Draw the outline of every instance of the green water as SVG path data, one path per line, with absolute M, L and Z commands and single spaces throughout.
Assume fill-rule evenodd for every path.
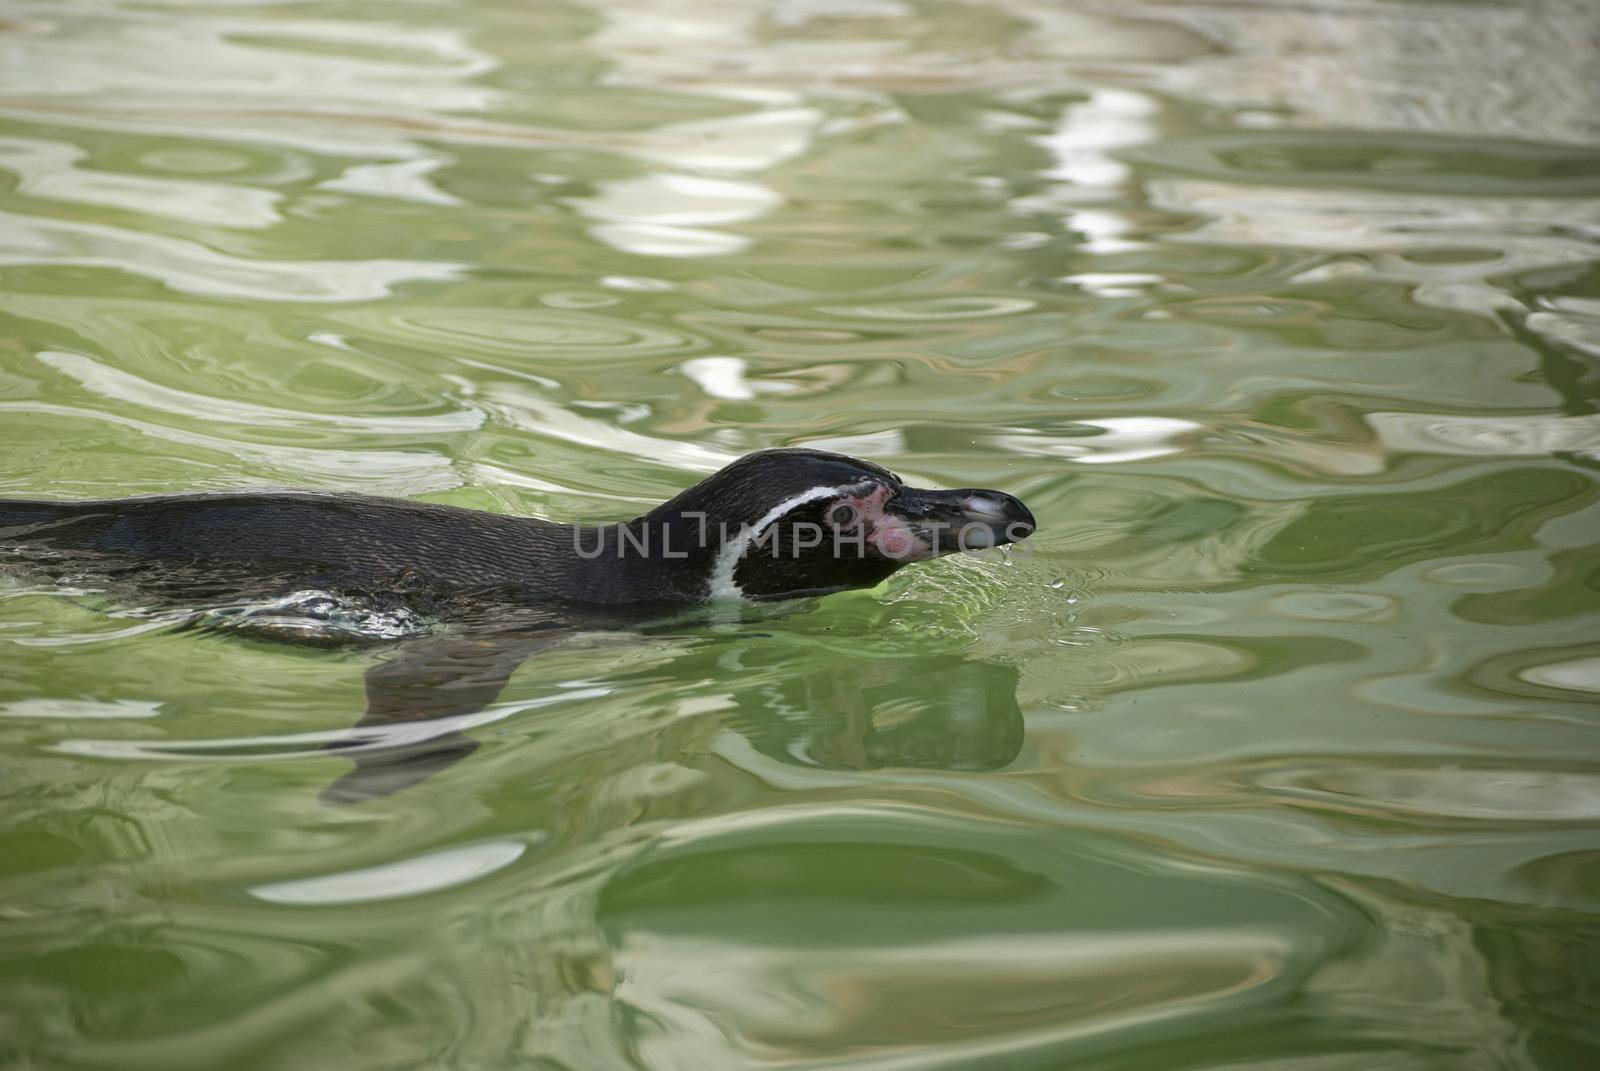
M 1029 555 L 909 568 L 884 588 L 766 615 L 579 642 L 526 663 L 478 728 L 476 754 L 406 792 L 354 807 L 317 800 L 350 763 L 303 744 L 352 724 L 376 649 L 295 646 L 12 581 L 0 588 L 0 1063 L 9 1068 L 1135 1069 L 1546 1069 L 1600 1067 L 1600 483 L 1600 96 L 1593 3 L 1055 4 L 813 0 L 550 3 L 106 3 L 0 8 L 0 493 L 79 497 L 270 485 L 354 489 L 569 520 L 627 518 L 749 449 L 805 443 L 872 457 L 921 482 L 998 487 L 1023 497 L 1043 525 Z

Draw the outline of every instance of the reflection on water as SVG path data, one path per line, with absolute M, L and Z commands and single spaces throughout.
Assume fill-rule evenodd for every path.
M 834 769 L 878 769 L 902 767 L 956 770 L 997 770 L 1009 765 L 1023 748 L 1024 724 L 1016 695 L 1018 672 L 1015 667 L 941 655 L 859 658 L 831 649 L 823 661 L 827 667 L 801 676 L 792 671 L 793 651 L 765 652 L 754 649 L 724 656 L 718 663 L 737 672 L 739 684 L 729 697 L 741 715 L 739 735 L 744 742 L 776 760 Z M 913 696 L 904 685 L 914 679 L 920 685 Z
M 1252 887 L 1234 875 L 1204 867 L 1165 869 L 1148 857 L 1086 837 L 953 817 L 940 822 L 891 807 L 778 808 L 758 827 L 704 822 L 674 836 L 615 874 L 598 895 L 598 918 L 619 977 L 614 999 L 640 1020 L 636 1043 L 645 1064 L 676 1067 L 690 1060 L 706 1039 L 736 1024 L 727 1045 L 756 1064 L 776 1063 L 776 1053 L 791 1053 L 844 1066 L 972 1065 L 1018 1058 L 1040 1065 L 1104 1045 L 1108 1036 L 1139 1027 L 1181 1031 L 1201 1014 L 1236 1015 L 1292 985 L 1297 959 L 1342 943 L 1355 927 L 1356 911 L 1304 883 Z
M 449 849 L 423 856 L 350 872 L 261 885 L 249 890 L 257 898 L 275 903 L 312 905 L 361 903 L 416 895 L 461 885 L 509 866 L 522 856 L 528 845 L 514 841 L 494 841 Z
M 86 496 L 266 485 L 352 488 L 567 519 L 628 517 L 751 448 L 804 442 L 869 455 L 918 480 L 1014 490 L 1043 522 L 1031 556 L 943 561 L 817 604 L 488 653 L 498 700 L 466 718 L 427 706 L 431 622 L 408 608 L 296 600 L 193 612 L 125 603 L 84 576 L 66 591 L 1 577 L 0 1062 L 49 1067 L 1096 1068 L 1588 1068 L 1600 1061 L 1594 1002 L 1600 807 L 1594 712 L 1600 677 L 1596 462 L 1600 457 L 1600 81 L 1593 77 L 1600 10 L 1584 0 L 1079 5 L 911 0 L 427 5 L 16 3 L 0 15 L 0 493 Z M 351 724 L 396 656 L 419 673 L 397 683 L 395 709 L 440 716 Z

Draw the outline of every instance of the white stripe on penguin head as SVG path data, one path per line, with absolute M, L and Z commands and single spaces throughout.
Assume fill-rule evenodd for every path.
M 742 527 L 737 537 L 722 546 L 715 563 L 710 583 L 709 598 L 716 600 L 745 598 L 734 579 L 734 574 L 738 564 L 748 547 L 764 533 L 766 529 L 786 514 L 801 505 L 827 496 L 846 493 L 847 487 L 817 486 L 802 492 L 774 506 L 753 526 Z

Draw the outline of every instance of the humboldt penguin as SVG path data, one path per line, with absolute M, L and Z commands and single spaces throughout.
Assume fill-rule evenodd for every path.
M 349 801 L 389 794 L 464 756 L 476 745 L 443 724 L 435 737 L 395 748 L 379 728 L 470 715 L 492 703 L 517 664 L 575 630 L 626 628 L 697 605 L 725 600 L 774 601 L 873 586 L 910 562 L 1017 542 L 1035 531 L 1035 519 L 1018 498 L 988 489 L 928 490 L 910 487 L 882 466 L 839 454 L 793 447 L 750 453 L 633 521 L 569 525 L 441 505 L 345 493 L 297 491 L 212 492 L 79 501 L 0 499 L 0 562 L 154 600 L 199 606 L 317 592 L 416 607 L 455 629 L 402 643 L 396 655 L 366 671 L 367 711 L 345 748 L 359 764 L 324 796 Z

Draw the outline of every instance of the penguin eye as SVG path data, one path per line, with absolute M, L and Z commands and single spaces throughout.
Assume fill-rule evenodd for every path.
M 830 508 L 826 516 L 828 523 L 838 529 L 853 527 L 859 519 L 859 512 L 854 506 L 847 503 L 841 502 Z

